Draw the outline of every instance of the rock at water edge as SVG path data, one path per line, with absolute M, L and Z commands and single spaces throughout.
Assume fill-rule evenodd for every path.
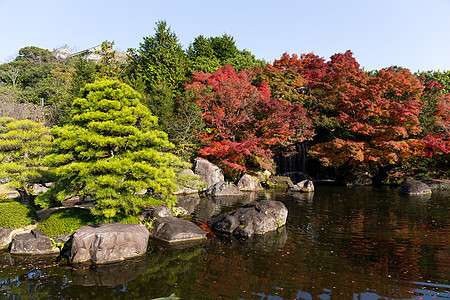
M 51 238 L 46 235 L 40 230 L 33 229 L 31 232 L 22 234 L 15 236 L 11 244 L 10 254 L 14 254 L 37 255 L 59 255 L 60 249 L 56 247 L 54 249 L 53 247 Z
M 263 189 L 259 181 L 250 175 L 248 174 L 246 174 L 242 176 L 237 185 L 238 188 L 242 191 L 258 191 L 263 190 Z
M 76 263 L 91 261 L 96 264 L 108 263 L 142 255 L 146 252 L 149 238 L 149 232 L 146 226 L 138 224 L 108 223 L 89 225 L 79 228 L 73 235 L 69 259 L 71 262 Z
M 273 231 L 284 225 L 285 225 L 288 213 L 287 209 L 283 203 L 279 201 L 262 200 L 250 203 L 237 210 L 224 214 L 207 221 L 211 229 L 224 233 L 231 233 L 238 236 L 248 237 L 254 234 L 263 234 L 267 232 Z
M 400 188 L 399 193 L 411 195 L 420 195 L 431 194 L 432 192 L 431 188 L 426 184 L 420 181 L 415 180 L 411 179 L 407 179 Z

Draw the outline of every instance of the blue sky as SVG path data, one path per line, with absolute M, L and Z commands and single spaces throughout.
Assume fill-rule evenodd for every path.
M 156 21 L 165 19 L 186 49 L 197 35 L 219 36 L 225 33 L 234 36 L 238 48 L 250 50 L 258 58 L 272 62 L 285 52 L 298 54 L 312 52 L 328 60 L 332 54 L 351 50 L 363 69 L 370 70 L 396 65 L 408 68 L 412 71 L 425 70 L 450 70 L 450 0 L 317 0 L 313 1 L 293 0 L 242 0 L 238 1 L 160 0 L 156 1 L 130 0 L 123 1 L 85 0 L 70 1 L 66 0 L 0 0 L 0 63 L 6 62 L 15 56 L 20 48 L 31 45 L 51 50 L 65 44 L 74 50 L 80 50 L 97 45 L 106 40 L 114 41 L 117 49 L 138 48 L 144 37 L 153 35 Z

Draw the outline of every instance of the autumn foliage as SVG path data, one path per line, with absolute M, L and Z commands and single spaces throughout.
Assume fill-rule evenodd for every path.
M 306 112 L 300 104 L 294 104 L 282 99 L 276 99 L 272 97 L 267 83 L 263 82 L 258 86 L 252 85 L 252 77 L 250 72 L 246 70 L 237 73 L 231 66 L 223 66 L 213 73 L 195 73 L 191 82 L 186 87 L 191 99 L 201 108 L 203 119 L 208 132 L 201 137 L 202 148 L 200 154 L 209 157 L 222 166 L 229 175 L 235 175 L 250 170 L 274 170 L 274 163 L 273 158 L 274 152 L 278 147 L 285 146 L 313 137 L 313 132 L 310 128 L 311 122 L 306 116 Z
M 383 166 L 400 163 L 411 157 L 422 155 L 425 147 L 425 142 L 419 138 L 422 128 L 418 118 L 423 105 L 421 98 L 424 87 L 416 76 L 406 69 L 390 67 L 369 75 L 362 70 L 350 51 L 343 54 L 334 54 L 328 63 L 314 55 L 290 56 L 286 54 L 278 61 L 273 64 L 281 69 L 294 69 L 308 81 L 308 93 L 313 98 L 314 108 L 323 122 L 315 125 L 327 128 L 326 134 L 320 137 L 323 141 L 316 144 L 311 150 L 310 154 L 314 157 L 318 158 L 326 165 L 336 167 L 347 165 L 368 169 L 378 166 Z

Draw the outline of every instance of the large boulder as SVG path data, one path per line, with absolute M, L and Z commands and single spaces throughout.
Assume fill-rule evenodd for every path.
M 246 174 L 242 176 L 237 185 L 238 188 L 242 191 L 259 191 L 263 189 L 259 181 L 250 175 L 248 174 Z
M 205 192 L 207 195 L 216 196 L 230 196 L 243 195 L 243 191 L 242 193 L 239 188 L 234 184 L 221 181 L 221 182 L 216 183 L 209 187 Z
M 222 170 L 217 166 L 204 159 L 200 158 L 198 158 L 194 160 L 194 173 L 200 177 L 200 180 L 206 183 L 206 188 L 207 188 L 218 182 L 224 181 L 224 176 Z
M 292 181 L 289 177 L 285 176 L 275 176 L 268 178 L 265 183 L 268 187 L 272 189 L 283 190 L 287 190 L 293 187 L 294 185 Z
M 149 238 L 149 231 L 146 226 L 138 224 L 105 223 L 101 224 L 89 225 L 80 228 L 73 234 L 69 260 L 74 263 L 86 262 L 91 261 L 96 264 L 100 264 L 118 261 L 133 257 L 142 255 L 146 252 Z
M 10 254 L 15 254 L 38 255 L 59 255 L 60 249 L 56 247 L 53 247 L 52 239 L 39 230 L 34 229 L 30 231 L 32 232 L 21 234 L 15 236 L 11 244 Z
M 191 222 L 173 217 L 165 217 L 156 219 L 153 223 L 152 237 L 156 239 L 161 240 L 165 242 L 172 243 L 188 242 L 198 240 L 202 240 L 206 238 L 206 232 Z
M 426 184 L 420 181 L 415 180 L 411 179 L 406 179 L 406 180 L 403 184 L 399 190 L 399 193 L 403 194 L 412 195 L 420 195 L 431 194 L 432 192 L 431 188 Z
M 218 216 L 208 221 L 209 228 L 222 233 L 231 233 L 238 236 L 248 237 L 254 234 L 263 234 L 267 232 L 273 231 L 284 225 L 285 225 L 288 213 L 287 209 L 283 203 L 278 201 L 263 200 L 250 203 L 237 210 L 224 214 Z
M 296 192 L 309 193 L 314 192 L 314 185 L 312 181 L 310 180 L 304 180 L 300 182 L 299 182 L 293 186 L 290 190 L 292 192 Z

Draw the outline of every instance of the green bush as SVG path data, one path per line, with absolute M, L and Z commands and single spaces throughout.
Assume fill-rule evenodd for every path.
M 0 203 L 0 227 L 15 229 L 19 228 L 35 223 L 36 219 L 36 214 L 34 209 L 30 206 L 23 204 L 18 201 L 14 200 L 2 200 Z
M 86 225 L 93 224 L 97 223 L 97 218 L 91 214 L 90 210 L 79 208 L 69 208 L 67 209 L 59 210 L 55 212 L 50 215 L 39 224 L 38 224 L 37 228 L 49 236 L 52 237 L 63 234 L 73 234 L 77 229 Z

